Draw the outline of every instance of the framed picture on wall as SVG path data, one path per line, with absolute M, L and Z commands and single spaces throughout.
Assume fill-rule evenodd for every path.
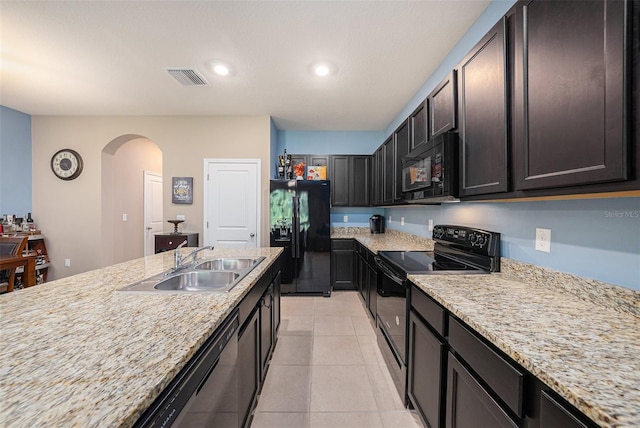
M 193 204 L 193 177 L 172 177 L 172 203 L 177 204 Z

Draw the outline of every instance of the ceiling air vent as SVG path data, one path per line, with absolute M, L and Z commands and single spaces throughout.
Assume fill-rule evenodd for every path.
M 201 75 L 199 71 L 193 68 L 168 67 L 164 69 L 173 77 L 183 86 L 209 86 L 209 82 Z

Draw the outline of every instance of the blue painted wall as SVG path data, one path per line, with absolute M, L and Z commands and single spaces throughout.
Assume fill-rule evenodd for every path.
M 364 207 L 360 208 L 342 207 L 336 207 L 331 209 L 331 214 L 330 219 L 332 227 L 369 227 L 369 219 L 371 215 L 376 214 L 384 215 L 384 208 Z M 345 216 L 347 217 L 346 222 L 345 221 Z
M 422 236 L 431 237 L 427 224 L 428 219 L 433 219 L 434 224 L 458 224 L 500 232 L 502 236 L 502 256 L 634 289 L 640 290 L 640 198 L 612 198 L 605 199 L 487 203 L 476 202 L 386 209 L 387 227 Z M 535 228 L 551 229 L 551 253 L 546 253 L 535 250 Z M 405 224 L 401 226 L 402 216 Z
M 375 131 L 278 131 L 278 154 L 282 154 L 286 147 L 288 153 L 313 154 L 369 154 L 373 153 L 383 140 L 383 133 Z
M 278 157 L 279 153 L 277 148 L 278 140 L 278 132 L 273 119 L 270 118 L 270 155 L 269 178 L 275 178 L 277 174 L 277 170 L 276 166 L 278 161 Z
M 0 214 L 16 214 L 19 218 L 32 211 L 32 175 L 31 116 L 13 109 L 0 105 Z M 32 216 L 37 217 L 36 212 Z

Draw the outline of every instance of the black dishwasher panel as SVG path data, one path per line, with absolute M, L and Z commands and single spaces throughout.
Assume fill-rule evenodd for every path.
M 237 333 L 239 325 L 237 309 L 224 323 L 217 333 L 208 340 L 172 381 L 136 423 L 135 427 L 189 427 L 196 426 L 219 427 L 239 426 L 237 397 L 238 393 L 237 367 L 238 347 Z

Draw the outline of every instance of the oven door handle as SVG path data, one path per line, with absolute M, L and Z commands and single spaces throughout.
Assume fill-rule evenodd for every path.
M 382 272 L 385 275 L 394 282 L 401 286 L 404 285 L 404 279 L 398 276 L 389 268 L 382 262 L 379 256 L 377 256 L 374 258 L 378 267 Z

